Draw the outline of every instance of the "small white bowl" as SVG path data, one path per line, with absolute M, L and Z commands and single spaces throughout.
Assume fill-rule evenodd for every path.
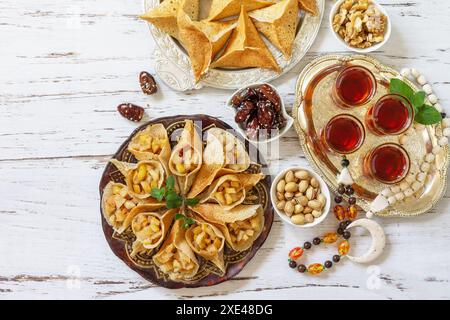
M 321 223 L 325 219 L 328 214 L 330 210 L 331 204 L 331 198 L 329 189 L 324 180 L 317 174 L 311 170 L 306 168 L 300 167 L 292 167 L 284 170 L 279 173 L 275 178 L 272 183 L 270 194 L 272 204 L 274 209 L 280 218 L 290 225 L 300 228 L 307 228 L 315 226 Z M 317 179 L 320 185 L 321 193 L 326 197 L 326 203 L 323 209 L 323 213 L 319 218 L 315 218 L 312 223 L 308 223 L 301 225 L 294 224 L 288 216 L 284 212 L 280 210 L 276 207 L 277 199 L 276 193 L 277 193 L 276 187 L 278 183 L 285 175 L 289 171 L 294 171 L 292 172 L 303 170 L 308 172 L 311 176 Z
M 384 40 L 382 42 L 375 44 L 370 47 L 363 49 L 353 47 L 346 43 L 333 29 L 333 20 L 334 16 L 338 11 L 341 5 L 345 0 L 340 0 L 335 3 L 331 9 L 329 17 L 329 23 L 331 31 L 337 40 L 348 49 L 355 52 L 360 53 L 367 53 L 375 51 L 381 48 L 389 39 L 391 35 L 391 21 L 389 16 L 386 10 L 379 4 L 373 0 L 369 1 L 374 4 L 387 18 L 387 24 L 384 36 Z
M 256 140 L 249 138 L 244 130 L 239 123 L 236 123 L 238 130 L 244 138 L 251 142 L 255 144 L 262 143 L 266 143 L 277 140 L 287 132 L 292 126 L 294 122 L 293 118 L 287 113 L 285 107 L 283 99 L 279 93 L 276 87 L 268 83 L 254 83 L 239 89 L 234 92 L 226 102 L 227 106 L 233 110 L 234 114 L 236 113 L 236 108 L 232 105 L 231 101 L 234 96 L 244 90 L 248 88 L 255 88 L 264 84 L 270 86 L 278 95 L 280 99 L 281 106 L 281 110 L 282 114 L 286 120 L 286 124 L 284 128 L 280 130 L 279 134 L 268 139 L 260 140 Z

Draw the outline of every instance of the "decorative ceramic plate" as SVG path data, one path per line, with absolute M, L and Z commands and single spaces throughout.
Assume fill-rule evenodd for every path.
M 301 60 L 312 45 L 318 33 L 324 12 L 325 0 L 317 0 L 317 4 L 319 13 L 316 17 L 302 12 L 300 22 L 294 44 L 293 54 L 291 60 L 285 60 L 277 49 L 266 40 L 266 43 L 283 71 L 281 73 L 259 68 L 252 68 L 232 70 L 220 69 L 211 69 L 207 75 L 203 78 L 199 84 L 195 84 L 191 69 L 190 61 L 186 53 L 177 41 L 149 23 L 149 27 L 158 48 L 154 51 L 155 61 L 155 69 L 161 79 L 174 90 L 183 91 L 187 90 L 198 89 L 204 86 L 227 89 L 237 89 L 250 84 L 255 83 L 268 82 L 286 73 L 290 70 Z M 144 0 L 144 10 L 147 11 L 160 3 L 160 0 Z M 201 7 L 201 11 L 206 9 Z
M 271 183 L 270 175 L 261 180 L 249 193 L 252 197 L 246 197 L 244 204 L 259 204 L 263 207 L 265 220 L 263 230 L 259 237 L 255 240 L 250 248 L 241 252 L 233 251 L 226 243 L 224 254 L 224 258 L 226 270 L 225 275 L 214 265 L 210 262 L 197 255 L 200 267 L 196 275 L 192 280 L 181 282 L 172 281 L 155 265 L 152 258 L 158 251 L 159 247 L 131 257 L 132 245 L 136 237 L 130 228 L 120 234 L 114 231 L 104 218 L 103 212 L 101 212 L 102 226 L 107 241 L 114 254 L 132 269 L 148 280 L 158 285 L 169 288 L 196 287 L 215 285 L 231 278 L 240 272 L 243 268 L 252 258 L 265 241 L 270 231 L 274 215 L 268 196 Z M 113 158 L 125 162 L 138 162 L 126 148 L 133 137 L 150 124 L 160 123 L 164 125 L 168 133 L 169 141 L 175 143 L 175 139 L 171 139 L 172 135 L 178 133 L 184 126 L 185 120 L 190 119 L 197 124 L 201 122 L 203 132 L 213 127 L 229 130 L 231 127 L 217 118 L 201 115 L 181 116 L 155 119 L 137 128 L 121 146 Z M 99 186 L 101 200 L 104 188 L 111 181 L 124 183 L 124 178 L 114 165 L 108 163 L 104 171 Z M 263 168 L 268 168 L 260 154 L 255 154 L 253 146 L 249 157 L 253 155 L 257 158 L 251 159 L 252 163 L 246 172 L 253 173 L 261 172 Z M 248 153 L 250 145 L 246 140 L 245 145 Z
M 338 186 L 337 175 L 341 168 L 340 164 L 341 156 L 326 150 L 322 145 L 320 137 L 321 131 L 329 120 L 334 116 L 341 113 L 351 114 L 357 118 L 365 125 L 364 117 L 368 108 L 380 97 L 387 93 L 390 79 L 400 76 L 398 72 L 369 57 L 361 55 L 344 56 L 334 55 L 328 55 L 316 59 L 306 66 L 299 76 L 296 86 L 296 99 L 293 109 L 294 125 L 299 136 L 301 145 L 309 162 L 324 179 L 332 190 L 336 191 Z M 449 150 L 446 146 L 436 157 L 435 163 L 422 188 L 412 196 L 403 201 L 398 202 L 378 214 L 382 216 L 412 216 L 424 213 L 431 209 L 442 197 L 446 188 L 446 176 L 449 160 Z M 370 69 L 377 79 L 377 91 L 372 99 L 366 105 L 344 110 L 336 106 L 331 97 L 331 91 L 339 69 L 348 64 L 353 65 L 360 65 Z M 386 142 L 398 142 L 400 136 L 377 136 L 373 134 L 365 127 L 365 139 L 363 145 L 355 152 L 346 156 L 350 161 L 349 169 L 355 182 L 354 188 L 359 197 L 357 204 L 367 211 L 372 200 L 388 185 L 379 182 L 369 177 L 363 173 L 363 158 L 374 147 Z M 412 126 L 409 133 L 411 136 L 403 146 L 411 159 L 411 167 L 420 160 L 437 144 L 436 135 L 442 136 L 442 129 L 440 124 L 431 126 Z M 409 80 L 410 86 L 418 90 Z

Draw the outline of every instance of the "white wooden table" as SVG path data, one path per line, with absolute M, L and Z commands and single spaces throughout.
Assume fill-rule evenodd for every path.
M 268 239 L 255 258 L 232 280 L 210 288 L 170 290 L 154 286 L 140 277 L 113 255 L 104 238 L 100 224 L 98 182 L 106 162 L 136 126 L 118 115 L 116 108 L 119 103 L 130 102 L 145 106 L 150 118 L 181 114 L 203 113 L 218 117 L 232 124 L 232 114 L 224 108 L 224 101 L 231 92 L 206 88 L 196 92 L 184 93 L 173 92 L 159 81 L 160 91 L 156 96 L 144 96 L 136 79 L 141 70 L 154 71 L 152 56 L 154 45 L 146 24 L 135 17 L 142 11 L 142 0 L 50 0 L 34 1 L 0 0 L 0 227 L 0 299 L 17 298 L 113 298 L 173 299 L 202 298 L 227 299 L 363 299 L 450 298 L 450 205 L 449 192 L 432 212 L 413 219 L 377 219 L 384 225 L 389 243 L 382 257 L 370 268 L 345 261 L 325 276 L 313 277 L 300 275 L 287 267 L 287 250 L 335 227 L 337 223 L 331 214 L 321 226 L 300 232 L 276 219 Z M 438 0 L 380 0 L 390 14 L 393 24 L 392 39 L 382 50 L 372 55 L 384 62 L 397 68 L 413 66 L 421 70 L 432 83 L 443 105 L 450 108 L 450 52 L 448 15 L 450 11 L 450 2 Z M 342 49 L 331 34 L 326 18 L 331 5 L 329 0 L 319 36 L 303 62 L 288 74 L 275 81 L 288 105 L 292 105 L 294 83 L 301 68 L 314 57 L 326 53 L 343 53 Z M 289 165 L 307 165 L 293 128 L 281 141 L 280 169 Z M 363 232 L 354 232 L 357 239 L 356 252 L 363 253 L 371 239 Z M 323 261 L 334 251 L 315 249 L 307 261 Z

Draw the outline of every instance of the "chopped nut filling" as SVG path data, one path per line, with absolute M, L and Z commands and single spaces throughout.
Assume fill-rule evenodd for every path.
M 242 221 L 237 221 L 232 223 L 228 223 L 227 225 L 230 235 L 232 242 L 238 244 L 238 245 L 249 240 L 256 233 L 260 231 L 260 216 L 255 216 L 257 217 L 252 217 Z
M 160 219 L 154 216 L 142 214 L 137 216 L 134 220 L 132 225 L 134 233 L 135 233 L 137 238 L 142 242 L 144 246 L 152 245 L 159 241 L 162 235 L 162 228 Z
M 201 224 L 193 227 L 192 231 L 193 239 L 192 243 L 196 249 L 202 253 L 212 255 L 216 254 L 221 247 L 223 239 L 221 239 L 216 235 L 211 227 L 206 224 Z
M 159 179 L 160 179 L 160 175 L 158 171 L 149 164 L 143 164 L 140 164 L 136 170 L 134 170 L 132 177 L 132 185 L 134 193 L 143 194 L 149 194 L 153 188 L 157 188 Z
M 161 264 L 160 269 L 165 273 L 171 273 L 174 278 L 179 279 L 184 278 L 182 274 L 190 273 L 195 266 L 195 263 L 185 254 L 177 249 L 174 244 L 171 244 L 166 247 L 162 253 L 155 256 L 155 259 Z
M 119 228 L 125 219 L 130 210 L 134 208 L 137 204 L 137 200 L 132 198 L 128 193 L 127 187 L 119 185 L 114 185 L 112 189 L 112 195 L 111 195 L 105 199 L 105 210 L 108 217 L 109 223 L 115 228 Z
M 243 194 L 243 188 L 240 182 L 238 181 L 225 181 L 219 186 L 213 196 L 221 205 L 230 205 L 236 202 L 242 198 Z
M 155 138 L 147 134 L 143 133 L 141 133 L 136 140 L 131 143 L 130 146 L 132 149 L 137 150 L 143 152 L 150 152 L 157 155 L 160 153 L 162 149 L 168 141 L 164 139 Z

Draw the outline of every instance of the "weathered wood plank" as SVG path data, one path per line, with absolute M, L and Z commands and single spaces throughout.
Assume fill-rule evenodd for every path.
M 448 232 L 450 221 L 450 192 L 430 214 L 411 219 L 382 219 L 388 238 L 388 246 L 385 254 L 377 263 L 379 269 L 371 269 L 345 261 L 327 276 L 314 278 L 300 275 L 286 268 L 286 255 L 289 248 L 335 227 L 336 223 L 331 216 L 316 229 L 299 231 L 284 224 L 277 218 L 267 241 L 258 254 L 237 278 L 215 287 L 173 291 L 155 287 L 131 271 L 112 254 L 103 238 L 100 225 L 99 203 L 97 186 L 104 166 L 109 157 L 136 126 L 120 117 L 114 110 L 119 103 L 127 101 L 146 106 L 149 118 L 179 114 L 206 113 L 232 123 L 233 114 L 223 106 L 231 91 L 206 88 L 196 92 L 176 93 L 160 83 L 160 93 L 149 98 L 140 92 L 137 76 L 141 70 L 154 71 L 151 55 L 154 45 L 146 25 L 135 17 L 143 8 L 140 0 L 123 2 L 118 0 L 89 1 L 73 0 L 26 2 L 0 0 L 0 35 L 2 42 L 0 53 L 0 167 L 2 199 L 0 206 L 0 220 L 3 226 L 0 256 L 5 257 L 0 264 L 0 298 L 139 298 L 150 299 L 173 298 L 210 298 L 215 299 L 274 298 L 325 299 L 348 298 L 388 299 L 403 298 L 449 298 L 450 271 L 442 266 L 449 265 L 450 259 L 445 253 L 450 243 Z M 450 3 L 446 1 L 414 1 L 381 1 L 390 13 L 393 24 L 393 34 L 389 43 L 373 55 L 385 63 L 398 68 L 412 66 L 422 71 L 432 83 L 444 106 L 450 103 L 450 49 L 446 41 L 450 30 L 447 19 Z M 319 54 L 345 52 L 330 33 L 327 18 L 331 3 L 329 1 L 318 39 L 301 64 L 275 82 L 288 105 L 293 104 L 295 79 L 302 67 Z M 294 130 L 290 130 L 280 143 L 281 159 L 271 162 L 273 172 L 290 165 L 308 165 L 301 152 Z M 368 235 L 355 230 L 356 252 L 363 252 L 369 243 Z M 312 252 L 306 262 L 321 261 L 333 254 L 334 248 Z M 369 289 L 371 283 L 379 270 L 379 289 Z

